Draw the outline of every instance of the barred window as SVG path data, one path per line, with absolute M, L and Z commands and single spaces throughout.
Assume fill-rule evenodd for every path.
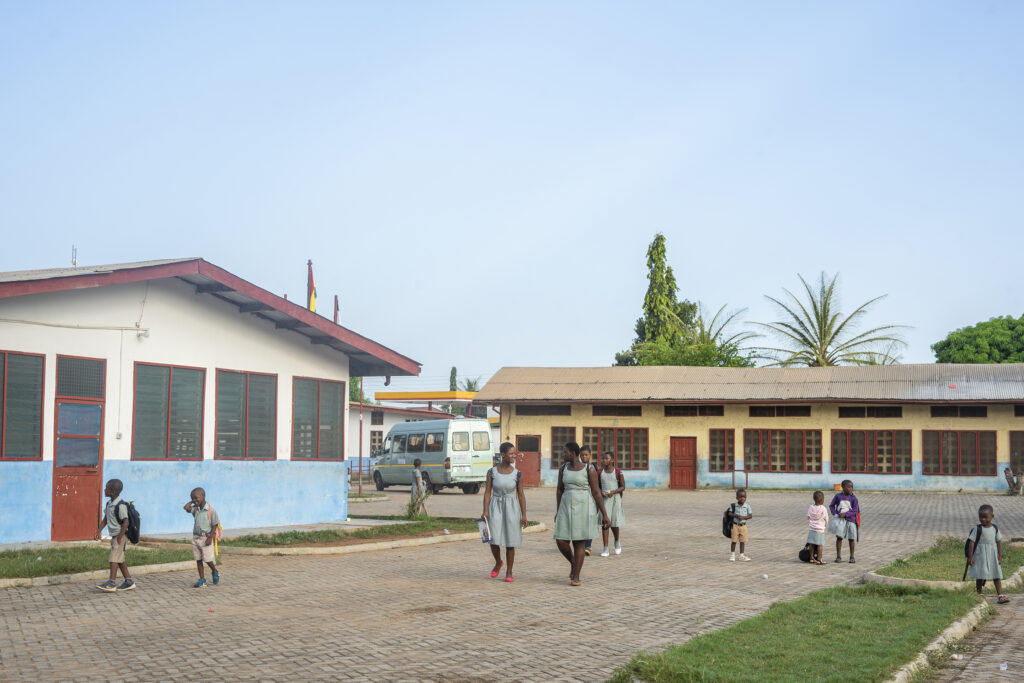
M 277 396 L 277 377 L 273 375 L 217 370 L 216 423 L 216 446 L 215 457 L 219 459 L 256 459 L 271 460 L 276 458 Z
M 596 417 L 598 416 L 617 417 L 638 417 L 642 416 L 642 406 L 638 405 L 594 405 L 592 408 L 592 415 Z
M 664 417 L 684 417 L 707 416 L 724 416 L 724 405 L 664 405 Z
M 838 418 L 902 418 L 902 406 L 841 406 L 838 410 Z
M 44 373 L 44 356 L 6 352 L 0 352 L 0 460 L 42 460 L 42 428 Z
M 811 406 L 806 406 L 776 405 L 774 406 L 771 405 L 767 406 L 749 406 L 748 411 L 750 417 L 810 417 L 811 413 Z
M 563 461 L 562 456 L 562 451 L 566 443 L 572 442 L 576 441 L 576 427 L 552 427 L 551 434 L 551 452 L 550 467 L 554 469 L 560 467 Z M 591 446 L 593 451 L 593 445 L 589 444 L 584 441 L 584 445 Z
M 523 404 L 516 404 L 514 413 L 518 416 L 567 416 L 571 415 L 571 405 L 545 405 Z
M 293 386 L 292 458 L 302 460 L 344 460 L 344 413 L 346 390 L 346 382 L 303 378 L 294 378 Z M 399 443 L 396 436 L 395 444 Z
M 751 430 L 744 430 L 744 466 L 747 471 L 776 472 L 821 472 L 821 430 Z
M 648 469 L 649 464 L 648 439 L 648 428 L 607 428 L 585 427 L 583 431 L 583 442 L 591 448 L 592 453 L 599 454 L 610 451 L 615 454 L 617 466 L 621 469 Z
M 832 472 L 845 473 L 911 474 L 911 434 L 909 430 L 886 431 L 854 430 L 832 430 Z
M 930 407 L 930 413 L 932 418 L 943 417 L 976 418 L 983 418 L 987 417 L 987 406 L 983 405 L 934 405 Z
M 711 429 L 709 433 L 709 471 L 716 472 L 726 472 L 734 470 L 735 438 L 733 429 Z
M 927 475 L 973 475 L 996 476 L 996 433 L 992 431 L 952 431 L 924 430 L 922 434 L 923 450 L 923 473 Z
M 132 460 L 203 460 L 203 426 L 205 370 L 176 366 L 136 363 L 135 370 Z
M 1015 473 L 1024 471 L 1024 432 L 1020 431 L 1010 431 L 1010 447 L 1011 453 L 1010 462 L 1012 471 Z

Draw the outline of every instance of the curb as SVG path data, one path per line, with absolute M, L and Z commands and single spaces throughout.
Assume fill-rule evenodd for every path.
M 459 534 L 356 544 L 346 546 L 255 548 L 224 546 L 220 547 L 220 554 L 261 556 L 333 555 L 346 554 L 391 549 L 395 549 L 470 540 L 479 540 L 480 536 L 478 532 L 468 532 Z M 534 533 L 548 530 L 545 524 L 541 523 L 523 530 L 523 534 Z
M 983 602 L 972 609 L 967 615 L 956 621 L 946 629 L 910 662 L 899 669 L 893 677 L 887 679 L 886 683 L 908 683 L 916 672 L 929 666 L 928 654 L 940 649 L 949 643 L 963 638 L 970 633 L 983 617 L 993 609 L 989 603 Z
M 869 571 L 864 576 L 865 582 L 887 585 L 913 586 L 952 590 L 960 590 L 973 585 L 975 580 L 962 581 L 935 581 L 894 577 L 878 574 L 874 571 Z M 1013 588 L 1024 584 L 1024 566 L 1022 566 L 1007 579 L 1003 581 L 1004 587 Z
M 27 578 L 18 578 L 0 579 L 0 589 L 15 587 L 31 587 L 64 584 L 63 583 L 92 581 L 109 577 L 109 570 L 104 569 L 77 573 Z M 142 575 L 195 569 L 195 561 L 181 561 L 177 562 L 134 566 L 130 568 L 132 575 Z
M 358 498 L 351 498 L 347 499 L 347 504 L 361 504 L 390 501 L 389 496 L 383 495 L 381 496 L 377 496 Z

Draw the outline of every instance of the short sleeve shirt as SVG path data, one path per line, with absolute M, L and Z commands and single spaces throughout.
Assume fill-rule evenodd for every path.
M 978 544 L 994 544 L 1002 541 L 1002 536 L 998 529 L 993 526 L 991 527 L 982 527 L 981 540 L 976 539 L 977 525 L 971 529 L 968 539 L 974 541 Z
M 751 507 L 747 502 L 742 505 L 734 504 L 733 513 L 738 516 L 746 516 L 752 514 Z M 734 523 L 737 525 L 746 525 L 748 520 L 734 519 Z
M 194 519 L 193 535 L 197 536 L 210 533 L 220 522 L 219 518 L 215 510 L 212 509 L 208 501 L 201 507 L 193 505 L 192 512 Z M 211 516 L 212 518 L 212 526 L 211 523 Z
M 127 504 L 121 499 L 120 495 L 107 502 L 105 509 L 106 525 L 111 536 L 116 536 L 120 534 L 122 527 L 120 520 L 124 520 L 127 516 Z

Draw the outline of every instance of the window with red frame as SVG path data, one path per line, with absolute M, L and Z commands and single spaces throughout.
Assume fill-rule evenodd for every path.
M 735 438 L 733 429 L 711 429 L 709 433 L 709 470 L 715 472 L 734 471 Z
M 342 460 L 344 455 L 344 410 L 345 382 L 300 378 L 294 378 L 293 388 L 292 458 L 306 460 Z
M 615 454 L 617 466 L 621 469 L 648 469 L 649 464 L 648 439 L 648 428 L 603 428 L 585 427 L 583 431 L 583 443 L 589 446 L 593 454 L 603 455 L 608 450 Z
M 276 458 L 277 396 L 277 376 L 263 374 L 218 370 L 216 392 L 216 458 L 231 459 L 257 459 L 270 460 Z
M 744 430 L 744 466 L 747 471 L 774 472 L 822 472 L 821 430 Z
M 1011 456 L 1010 460 L 1011 466 L 1011 470 L 1015 473 L 1024 471 L 1024 431 L 1010 431 L 1010 444 Z
M 973 475 L 996 476 L 996 433 L 992 431 L 952 431 L 924 430 L 922 434 L 923 470 L 924 475 Z
M 136 363 L 135 367 L 132 460 L 201 460 L 203 456 L 202 447 L 205 370 L 174 366 Z
M 890 431 L 886 430 L 833 430 L 831 434 L 832 450 L 831 471 L 837 473 L 911 474 L 911 432 L 907 430 Z
M 44 367 L 44 356 L 0 351 L 0 460 L 42 460 L 42 430 Z
M 552 455 L 550 459 L 550 466 L 553 470 L 559 468 L 563 462 L 562 451 L 566 443 L 576 441 L 576 427 L 552 427 L 551 433 Z M 585 443 L 581 445 L 590 445 Z

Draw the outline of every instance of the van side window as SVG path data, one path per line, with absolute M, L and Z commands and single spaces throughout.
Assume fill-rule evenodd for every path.
M 380 452 L 383 453 L 381 454 L 390 452 L 392 441 L 391 437 L 389 435 L 384 441 L 383 447 Z
M 399 454 L 406 452 L 406 435 L 402 434 L 394 436 L 393 444 L 392 453 Z
M 408 437 L 407 453 L 422 453 L 424 450 L 424 441 L 425 439 L 424 434 L 410 434 Z
M 490 434 L 487 432 L 473 432 L 473 449 L 477 451 L 490 451 Z
M 456 432 L 452 434 L 452 451 L 468 451 L 470 446 L 470 437 L 468 432 Z
M 443 449 L 445 433 L 441 432 L 442 433 L 428 433 L 426 437 L 426 452 L 441 452 Z

